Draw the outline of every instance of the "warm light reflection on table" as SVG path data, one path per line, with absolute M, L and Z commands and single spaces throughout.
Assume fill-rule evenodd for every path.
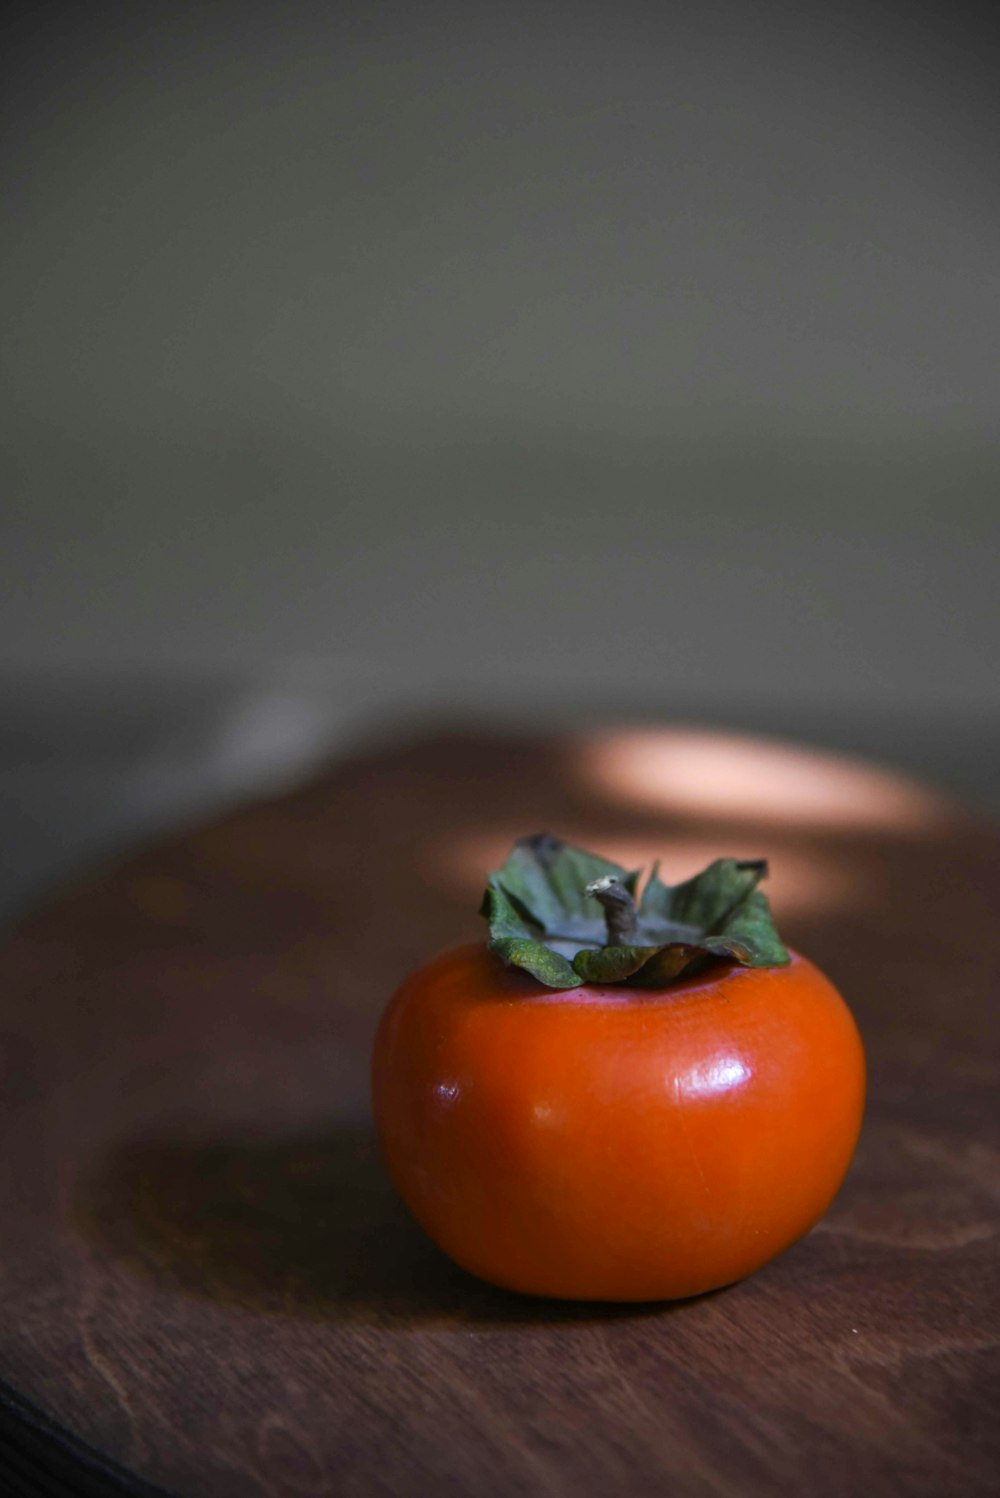
M 662 877 L 672 884 L 686 879 L 720 856 L 767 857 L 771 865 L 767 888 L 778 917 L 863 907 L 878 893 L 879 863 L 864 862 L 839 844 L 839 838 L 875 833 L 911 838 L 935 830 L 955 815 L 948 799 L 894 771 L 816 749 L 734 733 L 687 728 L 610 730 L 578 740 L 567 753 L 566 776 L 576 781 L 582 802 L 609 821 L 639 822 L 641 827 L 598 837 L 585 817 L 539 828 L 485 816 L 475 832 L 459 832 L 428 845 L 422 859 L 426 880 L 471 896 L 490 871 L 501 866 L 517 836 L 545 829 L 581 846 L 595 848 L 628 869 L 647 869 L 658 860 Z
M 576 771 L 581 780 L 616 802 L 649 811 L 666 811 L 795 827 L 837 830 L 890 830 L 901 833 L 918 832 L 941 823 L 950 811 L 945 798 L 897 773 L 825 751 L 755 737 L 691 727 L 608 731 L 584 740 L 576 756 Z

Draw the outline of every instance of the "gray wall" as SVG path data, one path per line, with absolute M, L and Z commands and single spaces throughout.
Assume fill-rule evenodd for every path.
M 36 6 L 17 23 L 10 47 L 2 279 L 7 306 L 0 669 L 308 671 L 460 700 L 599 702 L 666 712 L 679 700 L 725 705 L 989 715 L 996 710 L 1000 259 L 995 82 L 980 23 L 962 9 L 710 4 L 624 6 Z

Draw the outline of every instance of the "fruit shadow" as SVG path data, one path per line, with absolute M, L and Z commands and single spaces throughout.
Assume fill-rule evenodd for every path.
M 406 1212 L 387 1177 L 370 1131 L 349 1127 L 317 1137 L 265 1142 L 136 1141 L 107 1155 L 76 1199 L 76 1226 L 89 1243 L 135 1273 L 174 1290 L 257 1313 L 415 1328 L 429 1323 L 534 1324 L 645 1316 L 678 1306 L 577 1302 L 530 1297 L 492 1287 L 462 1270 L 437 1249 Z

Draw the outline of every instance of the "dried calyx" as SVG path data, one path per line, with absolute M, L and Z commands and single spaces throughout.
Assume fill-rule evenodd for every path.
M 698 875 L 673 887 L 661 882 L 656 864 L 639 895 L 640 871 L 628 871 L 606 859 L 543 833 L 519 839 L 502 868 L 490 874 L 481 911 L 490 924 L 489 946 L 507 963 L 523 968 L 548 987 L 564 989 L 586 984 L 628 983 L 646 987 L 662 987 L 716 959 L 758 967 L 788 964 L 789 955 L 777 934 L 766 895 L 757 887 L 767 872 L 766 861 L 719 858 Z

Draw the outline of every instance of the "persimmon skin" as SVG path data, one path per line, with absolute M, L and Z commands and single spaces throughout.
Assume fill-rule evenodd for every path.
M 389 1172 L 414 1217 L 441 1249 L 473 1274 L 504 1288 L 541 1296 L 588 1300 L 649 1301 L 693 1296 L 742 1279 L 791 1245 L 820 1219 L 842 1183 L 857 1141 L 864 1105 L 865 1065 L 861 1040 L 850 1012 L 835 988 L 809 960 L 793 952 L 788 967 L 752 968 L 720 963 L 698 978 L 655 991 L 615 986 L 552 991 L 477 945 L 448 951 L 404 980 L 381 1020 L 373 1052 L 373 1096 L 376 1125 Z

